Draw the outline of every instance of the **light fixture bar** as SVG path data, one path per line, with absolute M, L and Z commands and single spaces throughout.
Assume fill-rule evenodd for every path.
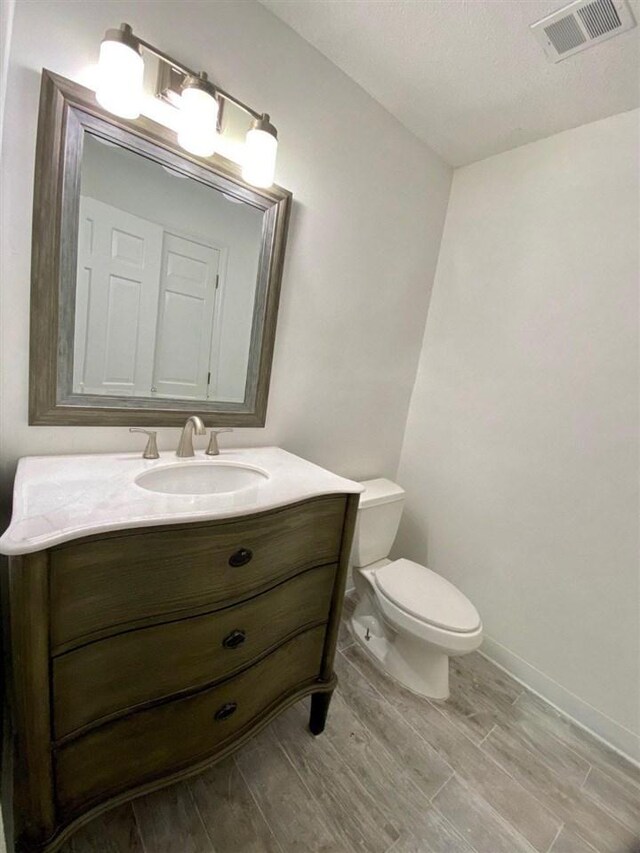
M 214 153 L 219 129 L 220 108 L 224 102 L 232 104 L 254 120 L 247 134 L 243 172 L 245 179 L 257 186 L 268 187 L 273 183 L 277 143 L 277 132 L 266 113 L 260 113 L 241 100 L 210 82 L 206 72 L 198 72 L 136 35 L 129 24 L 123 23 L 119 29 L 108 29 L 101 47 L 100 67 L 102 84 L 96 92 L 97 100 L 110 111 L 127 118 L 135 118 L 140 114 L 142 95 L 142 73 L 141 48 L 180 75 L 180 108 L 181 112 L 178 142 L 191 153 L 207 157 Z M 172 104 L 165 90 L 170 87 L 160 87 L 159 93 Z
M 235 97 L 216 86 L 216 91 L 217 95 L 240 109 L 253 118 L 257 120 L 261 119 L 265 114 L 259 113 Z
M 187 77 L 192 77 L 196 78 L 200 77 L 201 73 L 190 68 L 163 51 L 141 38 L 135 35 L 129 24 L 123 23 L 119 29 L 126 34 L 128 41 L 133 42 L 165 63 L 169 65 Z M 264 114 L 258 112 L 239 99 L 222 89 L 212 84 L 215 91 L 216 96 L 222 98 L 231 103 L 255 119 L 261 119 Z
M 192 69 L 176 60 L 172 57 L 139 37 L 134 36 L 139 46 L 143 48 L 150 53 L 165 63 L 171 66 L 186 76 L 198 77 L 200 73 Z M 121 27 L 123 28 L 130 25 L 122 24 Z

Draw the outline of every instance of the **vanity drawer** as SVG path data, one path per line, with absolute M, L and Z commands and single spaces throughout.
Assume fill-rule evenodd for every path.
M 320 498 L 252 517 L 212 524 L 183 526 L 138 534 L 110 536 L 58 547 L 50 552 L 51 580 L 52 646 L 56 652 L 166 615 L 184 616 L 188 612 L 202 612 L 212 605 L 263 591 L 276 583 L 310 567 L 338 562 L 347 497 L 341 495 Z
M 136 706 L 209 684 L 239 670 L 302 628 L 327 622 L 337 566 L 332 565 L 309 570 L 248 601 L 216 612 L 119 634 L 87 645 L 53 659 L 53 700 L 55 737 L 59 739 L 80 728 L 107 716 L 132 709 Z
M 215 688 L 139 712 L 105 725 L 57 749 L 54 760 L 58 803 L 66 816 L 91 802 L 172 773 L 206 759 L 239 737 L 280 699 L 297 687 L 317 678 L 319 674 L 325 633 L 323 625 L 305 632 L 289 641 L 258 663 Z

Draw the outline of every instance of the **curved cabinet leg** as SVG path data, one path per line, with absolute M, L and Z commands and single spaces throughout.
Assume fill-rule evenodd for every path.
M 328 711 L 333 691 L 324 691 L 326 692 L 314 693 L 311 697 L 311 707 L 309 724 L 309 728 L 313 735 L 320 735 L 324 730 Z

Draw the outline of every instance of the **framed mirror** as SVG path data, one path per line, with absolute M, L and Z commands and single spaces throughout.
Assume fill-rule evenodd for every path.
M 44 70 L 39 115 L 34 195 L 30 359 L 30 424 L 75 425 L 180 425 L 188 414 L 199 414 L 207 425 L 264 426 L 291 195 L 283 188 L 256 189 L 242 180 L 238 166 L 218 155 L 206 159 L 187 154 L 177 144 L 173 131 L 145 117 L 121 120 L 102 110 L 91 91 Z

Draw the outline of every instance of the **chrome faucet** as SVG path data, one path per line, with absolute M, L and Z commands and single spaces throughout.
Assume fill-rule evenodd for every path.
M 193 434 L 202 435 L 206 434 L 206 430 L 203 422 L 199 416 L 191 415 L 187 420 L 183 428 L 176 454 L 179 458 L 194 457 L 193 438 Z

